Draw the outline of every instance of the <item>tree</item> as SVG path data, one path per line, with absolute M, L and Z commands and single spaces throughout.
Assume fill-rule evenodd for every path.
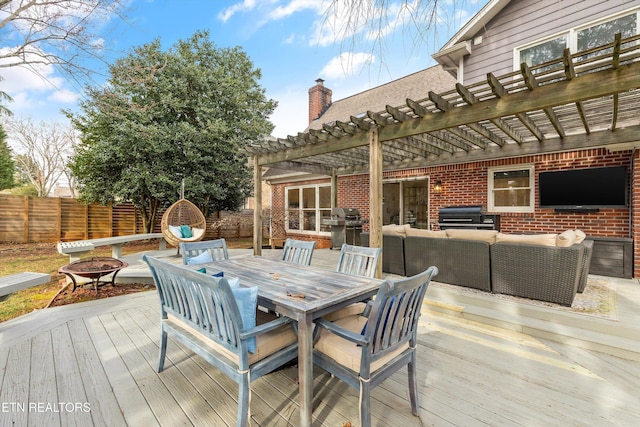
M 218 48 L 210 41 L 208 32 L 196 32 L 190 39 L 179 42 L 167 51 L 162 51 L 159 40 L 136 48 L 109 68 L 110 76 L 105 86 L 88 88 L 86 99 L 80 103 L 80 113 L 66 113 L 81 135 L 81 141 L 69 165 L 76 177 L 82 201 L 106 204 L 121 201 L 131 201 L 141 213 L 146 231 L 150 232 L 157 219 L 159 210 L 177 200 L 181 181 L 185 179 L 185 196 L 200 207 L 207 216 L 209 210 L 236 209 L 250 193 L 251 179 L 246 158 L 239 150 L 249 142 L 259 140 L 272 131 L 273 126 L 267 119 L 276 107 L 275 101 L 266 98 L 264 89 L 257 84 L 261 74 L 240 48 Z
M 37 191 L 37 196 L 42 197 L 49 195 L 60 178 L 65 172 L 67 159 L 74 144 L 75 138 L 71 129 L 58 123 L 49 123 L 42 121 L 35 124 L 31 118 L 16 118 L 7 122 L 7 127 L 11 132 L 17 153 L 14 158 L 16 167 L 16 171 L 21 181 L 30 183 Z
M 0 124 L 0 190 L 11 188 L 14 186 L 14 178 L 15 166 L 12 157 L 12 152 L 6 141 L 6 134 L 2 126 Z

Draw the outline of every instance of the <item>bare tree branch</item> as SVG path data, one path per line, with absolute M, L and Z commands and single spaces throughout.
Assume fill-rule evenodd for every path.
M 72 129 L 58 123 L 48 123 L 44 122 L 34 123 L 31 118 L 14 118 L 7 123 L 6 128 L 10 130 L 13 137 L 14 148 L 16 155 L 14 159 L 17 173 L 24 180 L 29 182 L 36 188 L 39 197 L 45 197 L 50 194 L 62 175 L 69 176 L 67 165 L 67 160 L 72 152 L 76 139 Z
M 53 66 L 61 73 L 77 84 L 85 83 L 90 80 L 94 71 L 83 63 L 87 59 L 100 59 L 104 48 L 103 41 L 99 33 L 112 19 L 123 19 L 123 11 L 127 2 L 122 0 L 0 0 L 0 31 L 6 34 L 11 34 L 12 38 L 5 38 L 0 48 L 0 68 L 24 66 L 43 78 L 47 78 L 41 71 L 41 66 Z

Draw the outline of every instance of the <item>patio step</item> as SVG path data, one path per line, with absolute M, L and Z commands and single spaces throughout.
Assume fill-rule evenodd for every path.
M 525 333 L 536 337 L 573 345 L 582 348 L 597 351 L 630 360 L 640 361 L 640 342 L 637 338 L 640 331 L 636 328 L 624 326 L 615 320 L 601 318 L 596 316 L 572 312 L 550 307 L 533 305 L 496 297 L 490 294 L 478 294 L 433 286 L 428 289 L 425 309 L 447 314 L 509 330 Z

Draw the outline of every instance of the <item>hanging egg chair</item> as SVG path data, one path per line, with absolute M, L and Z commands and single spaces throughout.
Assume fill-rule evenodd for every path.
M 165 240 L 170 244 L 178 248 L 181 242 L 192 242 L 202 240 L 205 234 L 206 224 L 206 218 L 196 205 L 186 199 L 182 198 L 167 209 L 163 215 L 161 222 L 161 230 Z

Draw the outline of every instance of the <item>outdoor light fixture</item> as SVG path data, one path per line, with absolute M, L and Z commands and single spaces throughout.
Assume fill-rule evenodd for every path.
M 442 181 L 440 180 L 436 180 L 435 184 L 433 188 L 433 191 L 436 193 L 441 193 L 443 188 L 442 187 Z

